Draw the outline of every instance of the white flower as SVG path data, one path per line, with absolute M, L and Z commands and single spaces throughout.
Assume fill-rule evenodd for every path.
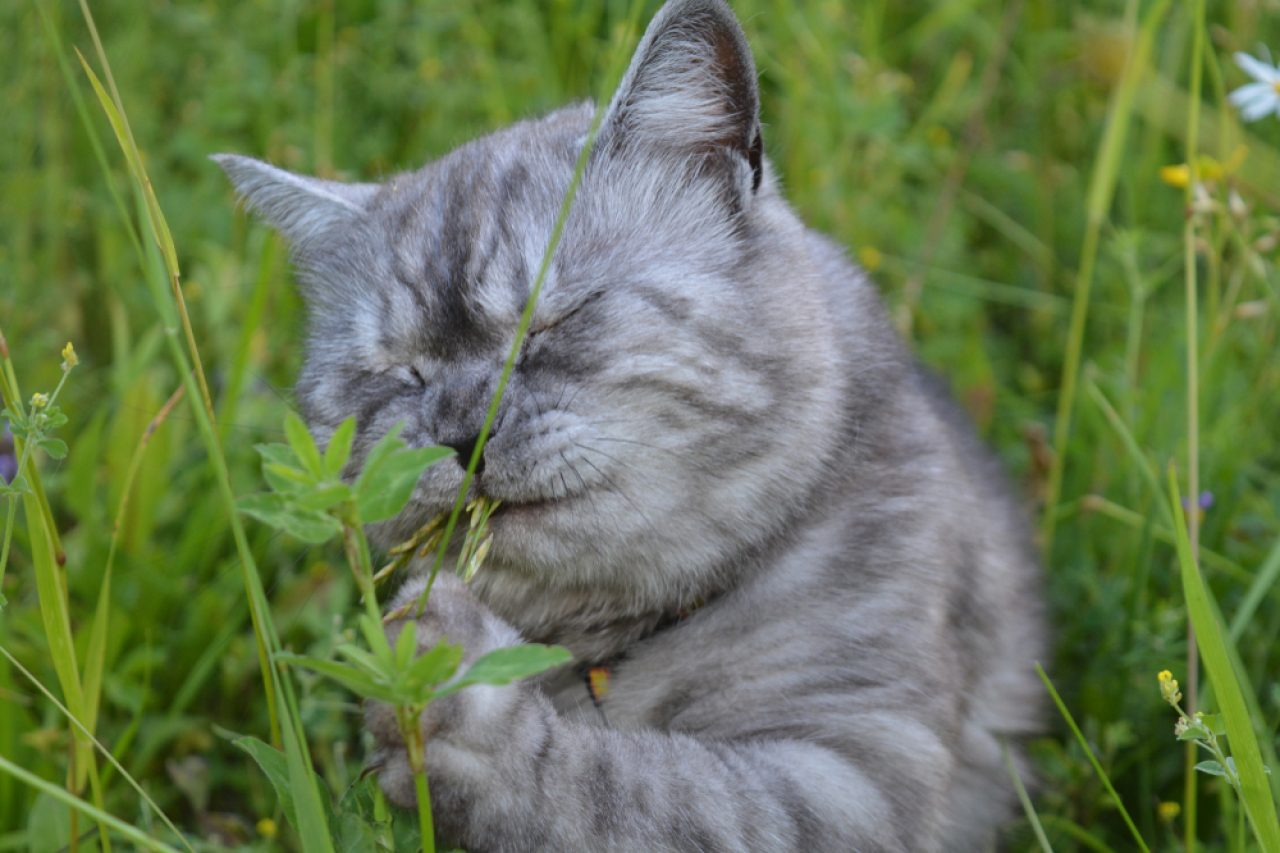
M 1230 93 L 1229 100 L 1240 112 L 1242 119 L 1247 122 L 1256 121 L 1272 113 L 1280 117 L 1280 68 L 1272 65 L 1268 55 L 1265 61 L 1239 51 L 1234 56 L 1237 65 L 1256 81 L 1245 85 Z

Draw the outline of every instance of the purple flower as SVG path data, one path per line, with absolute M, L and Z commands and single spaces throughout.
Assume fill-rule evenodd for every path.
M 1208 490 L 1200 491 L 1196 504 L 1201 511 L 1207 510 L 1213 506 L 1215 500 L 1213 492 Z M 1182 500 L 1182 505 L 1184 510 L 1189 510 L 1191 504 L 1185 496 Z
M 6 423 L 0 435 L 0 481 L 8 483 L 13 480 L 17 472 L 17 461 L 12 436 Z

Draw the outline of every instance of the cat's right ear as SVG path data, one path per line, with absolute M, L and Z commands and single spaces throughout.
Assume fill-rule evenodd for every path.
M 762 154 L 759 112 L 759 97 L 755 69 L 747 39 L 725 0 L 668 0 L 651 22 L 608 108 L 600 135 L 605 146 L 626 148 L 633 145 L 666 150 L 680 158 L 705 158 L 708 154 L 725 153 L 737 158 L 751 169 L 752 190 L 759 188 L 762 175 Z
M 295 250 L 305 252 L 306 247 L 352 225 L 362 217 L 378 188 L 377 184 L 350 184 L 298 175 L 249 157 L 230 154 L 216 154 L 211 157 L 224 171 L 247 206 L 283 235 Z

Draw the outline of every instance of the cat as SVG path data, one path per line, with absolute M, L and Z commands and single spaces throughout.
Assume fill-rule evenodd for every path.
M 652 20 L 608 108 L 478 472 L 474 493 L 500 499 L 488 562 L 469 586 L 442 572 L 417 630 L 422 649 L 444 636 L 465 645 L 468 658 L 523 640 L 565 644 L 576 663 L 509 687 L 474 687 L 430 706 L 422 721 L 437 834 L 474 851 L 557 850 L 988 850 L 1016 804 L 1001 745 L 1026 772 L 1018 742 L 1039 730 L 1041 691 L 1032 666 L 1045 642 L 1037 563 L 1017 502 L 959 411 L 898 340 L 869 281 L 830 240 L 806 229 L 785 201 L 762 146 L 756 74 L 745 35 L 724 0 L 670 0 Z M 411 444 L 453 446 L 460 454 L 427 470 L 403 514 L 370 532 L 386 548 L 451 505 L 594 114 L 592 104 L 576 104 L 470 142 L 420 170 L 369 185 L 298 176 L 244 156 L 216 155 L 241 197 L 289 240 L 309 314 L 309 338 L 296 399 L 320 441 L 353 413 L 358 419 L 357 458 L 398 422 Z M 413 807 L 414 781 L 390 711 L 374 704 L 366 711 L 385 792 L 397 805 Z M 418 595 L 421 577 L 401 589 L 392 607 Z

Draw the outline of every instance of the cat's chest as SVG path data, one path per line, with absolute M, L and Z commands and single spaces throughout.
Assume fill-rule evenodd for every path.
M 576 663 L 541 678 L 540 685 L 560 716 L 587 724 L 622 730 L 655 729 L 684 731 L 714 729 L 734 713 L 722 700 L 736 692 L 737 685 L 751 680 L 751 663 L 735 653 L 734 646 L 714 643 L 705 634 L 695 635 L 677 626 L 628 649 L 625 653 L 603 662 Z M 696 635 L 700 642 L 689 644 Z

